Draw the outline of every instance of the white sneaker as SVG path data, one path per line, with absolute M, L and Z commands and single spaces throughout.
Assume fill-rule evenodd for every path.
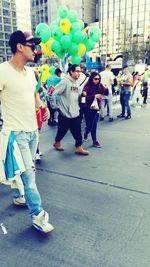
M 40 154 L 38 153 L 36 153 L 35 160 L 40 160 Z
M 40 151 L 39 150 L 39 155 L 42 156 L 43 156 L 43 153 Z
M 47 212 L 43 210 L 37 215 L 33 215 L 32 218 L 33 226 L 38 230 L 42 232 L 46 233 L 50 232 L 54 230 L 54 227 L 48 222 L 49 218 L 49 216 Z
M 26 201 L 24 197 L 25 196 L 21 196 L 17 198 L 13 198 L 13 203 L 14 205 L 23 206 L 28 206 L 26 205 Z

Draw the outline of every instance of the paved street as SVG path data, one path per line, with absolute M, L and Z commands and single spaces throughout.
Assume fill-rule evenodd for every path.
M 69 132 L 62 142 L 65 149 L 63 152 L 55 151 L 52 146 L 56 131 L 56 128 L 49 127 L 44 125 L 41 136 L 41 149 L 43 153 L 41 162 L 37 164 L 37 183 L 42 196 L 44 208 L 50 213 L 50 220 L 56 229 L 50 234 L 46 235 L 40 233 L 33 228 L 26 208 L 14 207 L 12 203 L 11 191 L 8 186 L 0 185 L 0 197 L 1 201 L 0 210 L 0 223 L 3 223 L 9 233 L 4 235 L 0 227 L 0 267 L 30 266 L 43 267 L 150 267 L 150 122 L 150 104 L 146 107 L 141 109 L 137 108 L 133 108 L 133 117 L 131 120 L 115 119 L 113 123 L 109 123 L 107 116 L 103 122 L 99 122 L 98 129 L 98 135 L 99 139 L 103 144 L 103 148 L 99 149 L 93 148 L 90 140 L 83 145 L 90 150 L 90 155 L 85 157 L 74 155 L 74 142 Z M 114 111 L 115 115 L 120 114 L 116 104 Z

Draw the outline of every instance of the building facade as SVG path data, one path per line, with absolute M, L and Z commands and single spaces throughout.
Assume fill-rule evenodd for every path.
M 21 0 L 15 0 L 16 2 L 16 9 L 17 25 L 17 29 L 24 31 L 31 31 L 31 15 L 30 10 L 31 12 L 30 7 L 30 1 L 25 0 L 19 1 Z
M 16 7 L 15 0 L 0 0 L 0 62 L 2 62 L 9 59 L 11 56 L 11 52 L 8 45 L 8 41 L 11 33 L 17 29 L 16 12 Z
M 101 29 L 102 33 L 102 37 L 99 48 L 99 52 L 100 56 L 106 60 L 110 60 L 115 58 L 120 55 L 123 55 L 123 59 L 124 63 L 131 61 L 135 64 L 138 63 L 146 63 L 150 64 L 150 0 L 99 0 L 99 25 Z
M 52 21 L 57 20 L 58 16 L 57 14 L 59 6 L 62 5 L 66 5 L 69 9 L 73 9 L 77 11 L 78 13 L 78 18 L 89 24 L 98 21 L 98 13 L 96 12 L 98 9 L 98 1 L 96 0 L 90 1 L 92 0 L 82 0 L 74 1 L 73 6 L 72 4 L 72 0 L 31 0 L 31 17 L 32 31 L 34 32 L 36 27 L 39 23 L 44 22 L 48 24 L 50 24 Z

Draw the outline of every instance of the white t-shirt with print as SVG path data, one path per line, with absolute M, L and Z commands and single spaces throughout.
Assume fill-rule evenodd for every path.
M 33 70 L 29 67 L 25 67 L 25 71 L 21 73 L 15 70 L 8 62 L 3 62 L 5 63 L 0 64 L 0 95 L 2 112 L 3 122 L 4 122 L 3 126 L 12 131 L 24 131 L 28 132 L 33 131 L 37 129 L 37 125 L 35 109 L 35 93 L 36 81 L 35 76 Z
M 101 78 L 101 82 L 105 87 L 109 89 L 109 94 L 112 94 L 112 84 L 114 80 L 114 76 L 113 72 L 112 72 L 108 70 L 105 70 L 100 73 Z

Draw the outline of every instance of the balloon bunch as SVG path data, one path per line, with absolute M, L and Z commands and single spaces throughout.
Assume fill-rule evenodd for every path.
M 99 28 L 94 26 L 84 28 L 84 22 L 77 18 L 77 12 L 72 9 L 68 10 L 67 6 L 60 6 L 58 10 L 58 14 L 59 18 L 57 21 L 53 21 L 49 26 L 45 23 L 41 23 L 37 25 L 35 33 L 36 36 L 41 38 L 41 42 L 40 44 L 43 54 L 50 56 L 56 54 L 59 58 L 63 59 L 66 54 L 70 54 L 72 64 L 80 64 L 81 58 L 86 52 L 94 49 L 95 43 L 99 41 L 101 37 L 101 32 Z
M 41 82 L 44 83 L 49 77 L 54 75 L 55 73 L 56 67 L 52 65 L 50 68 L 47 64 L 43 64 L 45 65 L 42 65 L 40 69 L 40 73 L 38 81 L 39 85 L 37 85 L 37 90 L 35 91 L 38 91 L 40 86 Z

